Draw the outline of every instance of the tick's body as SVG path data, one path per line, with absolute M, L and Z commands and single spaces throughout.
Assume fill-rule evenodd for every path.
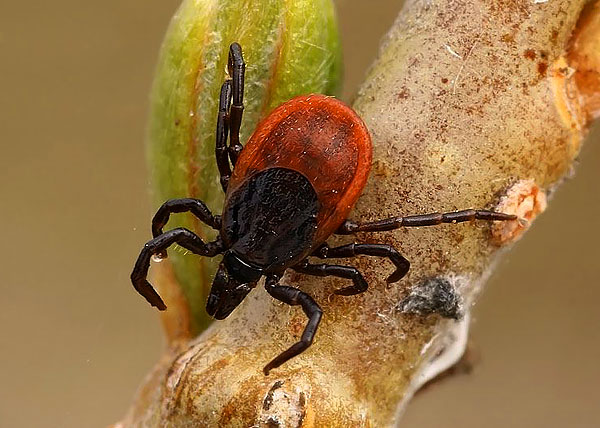
M 222 220 L 221 236 L 235 254 L 268 273 L 281 274 L 286 268 L 294 265 L 307 257 L 320 245 L 344 222 L 363 189 L 370 169 L 372 148 L 368 131 L 358 116 L 348 107 L 336 99 L 319 95 L 311 95 L 296 98 L 280 106 L 261 123 L 240 154 L 228 185 Z
M 479 219 L 490 220 L 515 220 L 515 216 L 483 210 L 467 210 L 444 214 L 438 213 L 419 216 L 395 217 L 370 223 L 359 224 L 346 220 L 349 213 L 365 186 L 371 165 L 372 150 L 370 137 L 362 120 L 348 107 L 334 98 L 314 94 L 295 98 L 281 105 L 260 123 L 243 150 L 239 138 L 243 107 L 244 64 L 240 46 L 235 43 L 230 46 L 229 73 L 233 77 L 222 85 L 216 137 L 216 159 L 226 197 L 222 217 L 212 215 L 204 203 L 196 199 L 176 199 L 168 201 L 159 209 L 152 222 L 153 239 L 145 245 L 138 258 L 131 276 L 134 287 L 148 302 L 162 310 L 167 307 L 146 279 L 152 254 L 166 256 L 166 249 L 174 242 L 197 254 L 210 257 L 225 254 L 215 277 L 207 303 L 207 312 L 218 319 L 226 318 L 256 285 L 262 276 L 266 276 L 265 287 L 270 296 L 291 305 L 301 305 L 309 320 L 300 340 L 265 366 L 265 374 L 307 349 L 312 342 L 322 315 L 320 307 L 309 295 L 293 287 L 280 285 L 279 281 L 286 269 L 317 276 L 335 276 L 352 280 L 352 285 L 336 290 L 336 294 L 347 296 L 367 291 L 368 285 L 357 268 L 349 266 L 309 263 L 308 258 L 344 258 L 359 255 L 387 257 L 397 268 L 386 281 L 395 282 L 402 278 L 409 269 L 409 262 L 388 244 L 350 244 L 332 248 L 324 242 L 333 234 L 391 230 L 403 226 L 422 226 Z M 208 225 L 219 231 L 219 237 L 213 242 L 205 243 L 191 231 L 181 228 L 162 233 L 171 213 L 190 212 Z

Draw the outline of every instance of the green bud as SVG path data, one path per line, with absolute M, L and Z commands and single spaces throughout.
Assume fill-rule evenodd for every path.
M 341 73 L 340 48 L 332 0 L 184 0 L 172 21 L 165 37 L 152 91 L 148 146 L 148 155 L 155 208 L 169 198 L 192 197 L 202 199 L 216 215 L 222 211 L 223 197 L 214 155 L 216 124 L 220 86 L 225 79 L 229 45 L 237 41 L 242 47 L 246 64 L 245 108 L 240 141 L 246 141 L 260 120 L 279 104 L 297 95 L 312 93 L 336 94 Z M 192 315 L 191 328 L 197 334 L 211 322 L 204 309 L 206 299 L 219 258 L 211 259 L 188 255 L 183 248 L 171 248 L 169 254 L 177 281 L 180 285 Z M 167 227 L 185 227 L 196 232 L 204 241 L 216 238 L 216 232 L 198 222 L 189 214 L 174 216 Z

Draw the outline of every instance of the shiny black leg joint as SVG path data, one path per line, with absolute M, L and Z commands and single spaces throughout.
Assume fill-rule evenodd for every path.
M 354 267 L 348 266 L 321 264 L 310 264 L 306 260 L 291 268 L 300 273 L 321 277 L 332 276 L 349 279 L 353 280 L 353 285 L 339 289 L 334 291 L 335 294 L 346 296 L 359 294 L 365 292 L 368 288 L 368 284 L 360 272 Z
M 388 283 L 396 282 L 403 278 L 408 273 L 410 266 L 409 261 L 405 258 L 392 246 L 384 244 L 350 244 L 337 247 L 330 247 L 325 243 L 312 253 L 311 256 L 325 259 L 330 258 L 344 258 L 362 255 L 382 257 L 386 257 L 395 265 L 396 269 L 387 279 Z
M 230 125 L 230 107 L 232 95 L 232 84 L 231 80 L 226 80 L 221 87 L 219 102 L 219 109 L 217 121 L 215 153 L 216 157 L 216 161 L 220 176 L 220 181 L 223 191 L 226 192 L 231 175 L 231 167 L 229 161 L 229 151 L 227 145 L 227 141 Z
M 238 43 L 232 43 L 230 47 L 228 62 L 228 72 L 232 79 L 232 96 L 233 100 L 230 111 L 230 127 L 231 131 L 230 136 L 229 154 L 232 165 L 235 166 L 238 157 L 241 152 L 243 147 L 240 142 L 239 135 L 244 107 L 243 100 L 244 87 L 245 65 L 242 54 L 242 49 Z

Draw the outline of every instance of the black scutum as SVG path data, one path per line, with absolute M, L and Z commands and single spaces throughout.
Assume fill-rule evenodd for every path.
M 223 230 L 225 239 L 230 243 L 232 251 L 242 259 L 267 271 L 275 272 L 299 261 L 311 246 L 316 229 L 316 219 L 319 208 L 319 204 L 315 190 L 306 177 L 295 171 L 284 168 L 270 168 L 254 175 L 245 182 L 228 198 L 223 215 Z

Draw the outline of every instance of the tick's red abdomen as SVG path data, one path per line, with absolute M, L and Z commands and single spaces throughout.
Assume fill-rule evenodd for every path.
M 337 99 L 322 95 L 312 94 L 295 98 L 279 106 L 262 121 L 243 149 L 236 164 L 228 187 L 227 196 L 233 193 L 240 185 L 257 172 L 274 167 L 286 168 L 299 172 L 307 178 L 316 191 L 320 207 L 317 219 L 317 230 L 313 241 L 317 245 L 326 240 L 344 221 L 360 195 L 366 183 L 372 162 L 372 146 L 368 131 L 362 120 L 353 110 Z

